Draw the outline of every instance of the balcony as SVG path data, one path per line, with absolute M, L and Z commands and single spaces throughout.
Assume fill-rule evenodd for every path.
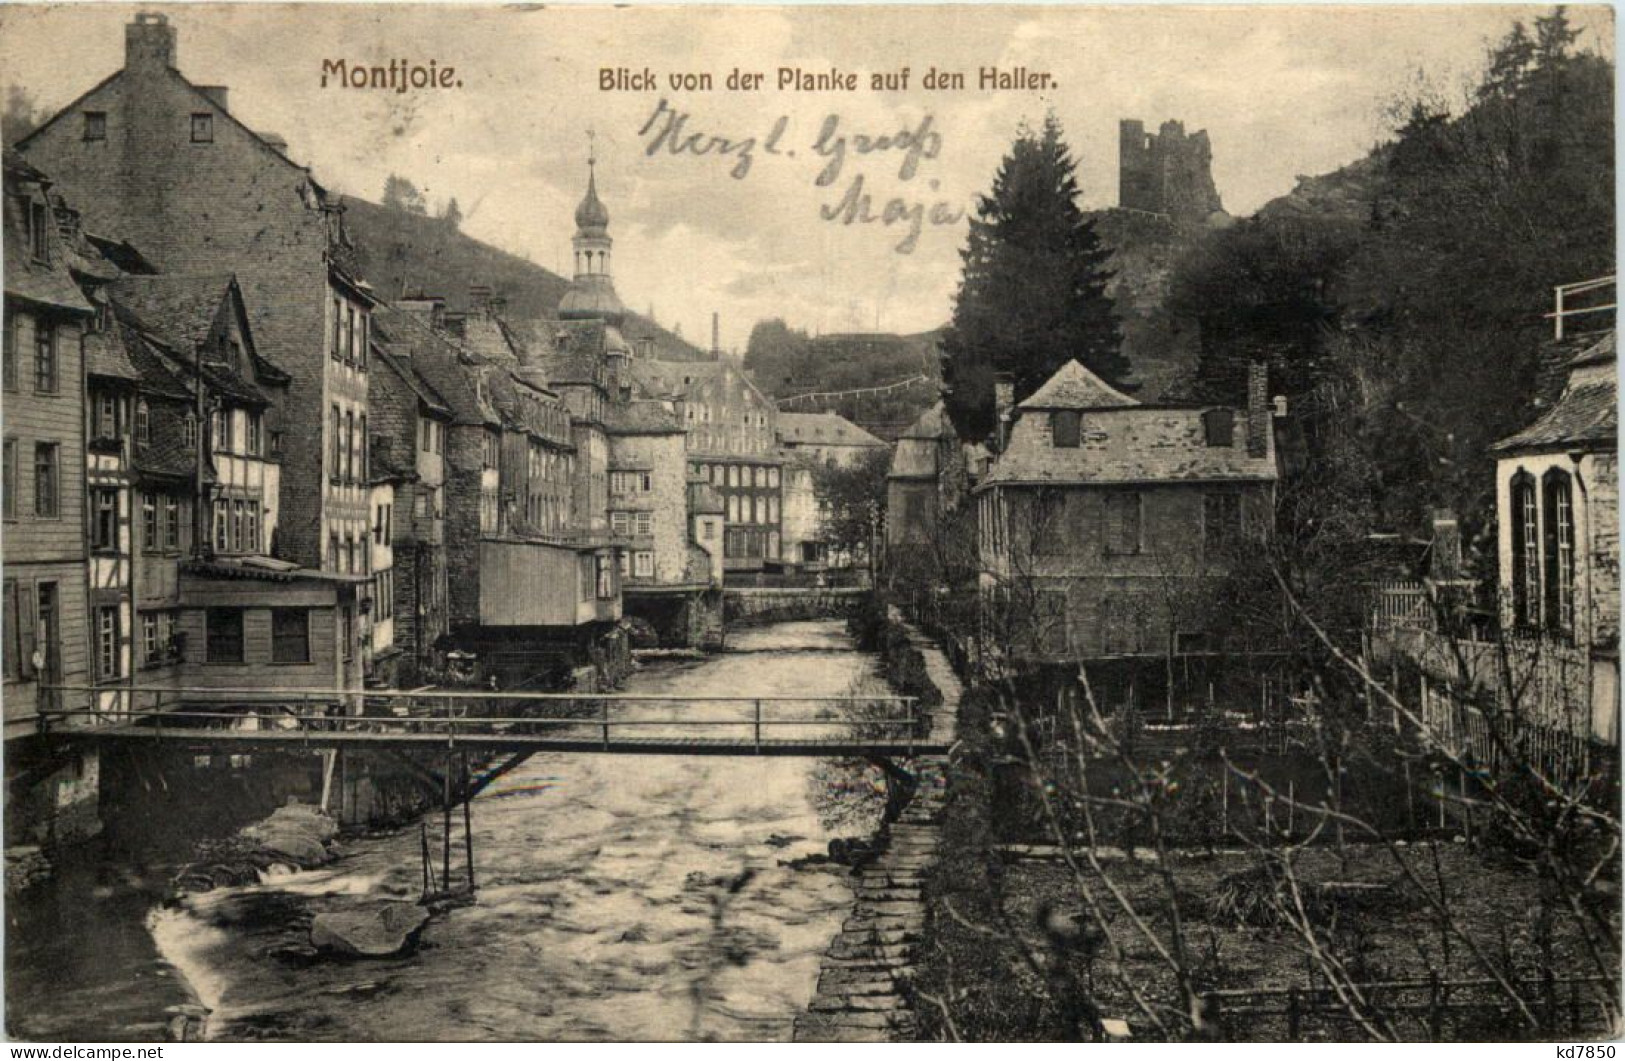
M 613 621 L 621 617 L 619 581 L 615 574 L 613 552 L 586 544 L 568 544 L 561 540 L 489 539 L 480 541 L 479 587 L 479 622 L 485 627 L 571 627 L 593 622 Z M 608 564 L 609 595 L 599 596 L 599 564 Z

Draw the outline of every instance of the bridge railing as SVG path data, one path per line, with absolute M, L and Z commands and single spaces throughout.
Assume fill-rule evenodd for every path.
M 498 691 L 292 689 L 131 689 L 130 708 L 114 711 L 87 708 L 42 711 L 41 733 L 81 733 L 102 726 L 151 728 L 154 735 L 195 736 L 201 731 L 285 732 L 290 736 L 325 734 L 440 735 L 453 745 L 461 738 L 479 735 L 582 737 L 591 733 L 607 748 L 614 740 L 703 737 L 759 747 L 766 741 L 815 738 L 830 741 L 907 743 L 928 736 L 929 715 L 920 712 L 916 698 L 896 696 L 694 696 L 635 694 L 506 693 Z M 80 687 L 60 686 L 65 693 Z

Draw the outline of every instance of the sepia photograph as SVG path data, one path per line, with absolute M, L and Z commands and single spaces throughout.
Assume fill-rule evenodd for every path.
M 1615 13 L 1609 5 L 482 4 L 444 3 L 7 3 L 0 6 L 3 245 L 3 1031 L 15 1057 L 142 1059 L 245 1043 L 1517 1043 L 1607 1059 L 1622 1034 Z

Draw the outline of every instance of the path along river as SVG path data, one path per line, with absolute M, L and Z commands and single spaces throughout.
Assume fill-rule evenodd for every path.
M 420 884 L 419 831 L 347 843 L 344 857 L 325 870 L 200 895 L 144 918 L 156 950 L 133 929 L 151 885 L 99 867 L 101 883 L 74 897 L 71 881 L 60 882 L 53 902 L 26 904 L 16 913 L 51 922 L 50 931 L 13 919 L 8 934 L 8 1025 L 31 1038 L 66 1037 L 82 1041 L 148 1036 L 181 979 L 212 1009 L 208 1034 L 219 1040 L 788 1039 L 794 1017 L 813 996 L 821 957 L 852 902 L 850 880 L 840 867 L 786 864 L 825 851 L 829 838 L 872 830 L 882 802 L 870 774 L 853 765 L 807 759 L 549 754 L 534 757 L 482 794 L 473 807 L 479 902 L 432 920 L 415 955 L 396 960 L 298 965 L 267 953 L 286 940 L 284 908 L 336 909 L 366 898 L 415 898 Z M 838 696 L 875 677 L 874 661 L 854 648 L 838 623 L 812 621 L 731 633 L 729 651 L 704 660 L 651 662 L 629 680 L 627 692 L 689 695 Z

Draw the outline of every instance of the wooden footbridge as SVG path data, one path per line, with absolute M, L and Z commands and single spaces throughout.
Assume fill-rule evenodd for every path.
M 41 709 L 40 733 L 71 742 L 161 742 L 170 746 L 230 752 L 340 748 L 534 754 L 548 752 L 615 754 L 899 758 L 944 752 L 944 740 L 932 737 L 930 716 L 910 697 L 667 696 L 632 694 L 574 694 L 489 691 L 203 688 L 168 689 L 127 687 L 127 710 Z M 63 698 L 107 691 L 84 686 L 60 686 L 50 690 Z

